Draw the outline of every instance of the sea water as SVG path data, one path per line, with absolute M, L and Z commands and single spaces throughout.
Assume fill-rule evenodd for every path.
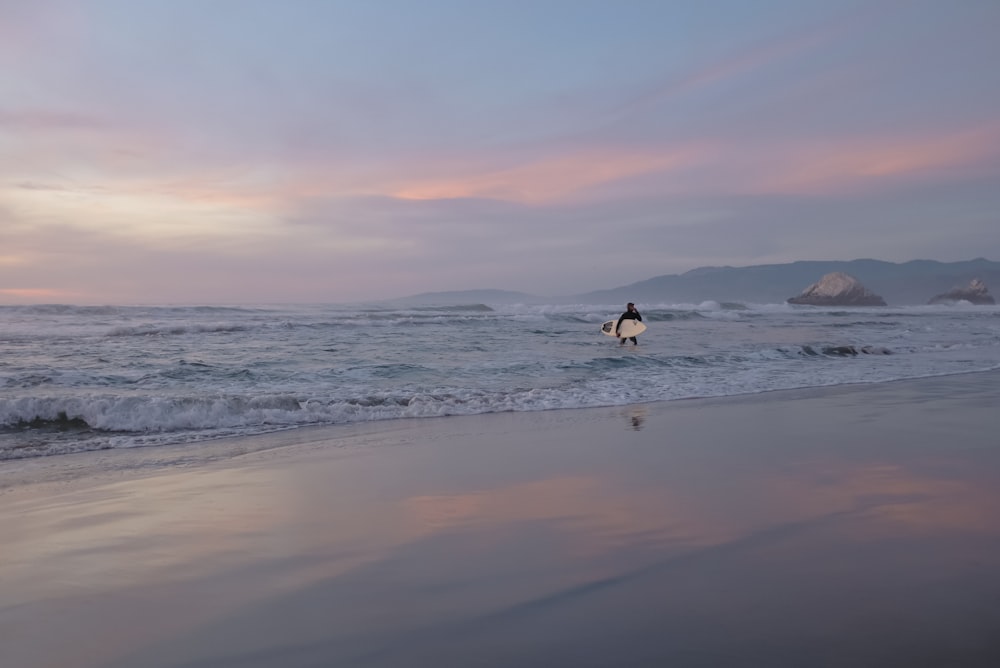
M 510 411 L 535 411 L 746 394 L 782 389 L 878 382 L 1000 368 L 1000 308 L 968 305 L 847 309 L 707 302 L 702 304 L 638 304 L 648 329 L 632 347 L 600 333 L 600 322 L 619 316 L 621 305 L 511 305 L 477 304 L 443 307 L 325 305 L 209 307 L 63 306 L 0 306 L 0 461 L 82 451 L 180 444 L 192 449 L 212 439 L 317 425 Z

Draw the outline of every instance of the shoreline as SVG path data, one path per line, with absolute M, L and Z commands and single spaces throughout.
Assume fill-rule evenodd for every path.
M 18 668 L 66 665 L 88 668 L 473 665 L 611 666 L 992 665 L 1000 658 L 1000 576 L 993 565 L 1000 561 L 1000 445 L 995 407 L 1000 404 L 1000 371 L 612 407 L 415 419 L 300 429 L 220 443 L 218 458 L 191 462 L 180 453 L 112 451 L 53 457 L 64 478 L 37 475 L 0 492 L 0 533 L 6 537 L 0 567 L 0 647 Z
M 649 408 L 696 404 L 700 402 L 741 402 L 773 397 L 777 400 L 824 395 L 903 383 L 930 381 L 940 378 L 995 375 L 1000 384 L 1000 369 L 983 370 L 896 379 L 777 389 L 731 395 L 693 397 L 616 405 L 545 409 L 534 411 L 503 411 L 471 414 L 389 419 L 351 423 L 293 426 L 258 434 L 219 437 L 200 441 L 139 447 L 115 448 L 0 460 L 0 497 L 26 485 L 67 484 L 94 476 L 98 482 L 106 476 L 118 477 L 130 473 L 141 476 L 143 470 L 154 476 L 163 468 L 208 465 L 257 452 L 299 446 L 312 442 L 349 440 L 356 437 L 377 438 L 379 433 L 419 427 L 427 421 L 475 419 L 493 415 L 514 415 L 529 416 L 549 413 L 628 410 L 638 407 Z

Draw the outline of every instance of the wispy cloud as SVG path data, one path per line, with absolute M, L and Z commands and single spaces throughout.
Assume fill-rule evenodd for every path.
M 828 31 L 792 37 L 784 41 L 764 43 L 744 50 L 731 56 L 667 77 L 646 91 L 629 100 L 614 112 L 613 116 L 618 120 L 647 111 L 678 96 L 693 93 L 708 86 L 728 82 L 790 58 L 829 39 Z
M 20 182 L 13 185 L 17 188 L 25 190 L 38 191 L 57 191 L 64 192 L 68 189 L 64 186 L 33 182 Z
M 9 254 L 0 255 L 0 267 L 12 267 L 26 264 L 27 262 L 26 258 L 20 255 L 16 255 L 7 253 Z
M 27 130 L 52 132 L 53 131 L 71 131 L 100 129 L 110 127 L 109 123 L 102 119 L 89 115 L 73 112 L 35 109 L 23 110 L 0 109 L 0 131 L 23 131 Z
M 433 199 L 484 198 L 526 203 L 541 203 L 562 199 L 590 188 L 645 174 L 664 172 L 703 160 L 704 149 L 688 147 L 682 149 L 657 151 L 638 151 L 623 149 L 586 150 L 547 157 L 512 167 L 470 175 L 461 175 L 435 180 L 415 180 L 401 186 L 389 194 L 404 199 Z
M 883 183 L 904 178 L 917 178 L 930 173 L 939 173 L 991 164 L 995 170 L 1000 166 L 1000 125 L 991 125 L 965 130 L 957 130 L 935 136 L 857 139 L 776 147 L 773 155 L 763 161 L 768 165 L 749 177 L 746 191 L 758 193 L 810 194 L 828 194 L 851 189 L 879 187 Z
M 55 289 L 37 288 L 0 288 L 0 295 L 5 295 L 20 300 L 30 302 L 34 302 L 50 300 L 69 299 L 78 297 L 80 293 Z
M 878 15 L 885 12 L 879 8 L 865 7 L 838 13 L 789 32 L 782 32 L 775 27 L 773 33 L 722 52 L 705 51 L 694 62 L 674 61 L 671 70 L 635 94 L 628 97 L 610 113 L 608 121 L 618 124 L 661 111 L 669 113 L 673 105 L 698 99 L 701 94 L 713 91 L 723 99 L 727 98 L 727 91 L 740 91 L 745 94 L 758 88 L 761 81 L 782 79 L 783 71 L 810 57 L 836 46 L 838 41 L 849 40 L 860 24 L 876 20 Z
M 926 257 L 940 247 L 957 256 L 997 245 L 995 180 L 1000 159 L 1000 87 L 994 85 L 1000 50 L 993 29 L 1000 11 L 990 3 L 761 3 L 640 3 L 626 11 L 614 3 L 591 3 L 573 15 L 573 30 L 550 21 L 525 25 L 524 13 L 501 4 L 454 13 L 452 5 L 431 0 L 419 10 L 398 2 L 395 25 L 387 25 L 385 12 L 362 2 L 307 10 L 269 2 L 232 17 L 216 4 L 184 0 L 139 9 L 134 3 L 0 2 L 0 283 L 6 290 L 72 288 L 137 300 L 199 298 L 237 296 L 355 298 L 360 284 L 373 296 L 466 284 L 561 293 L 605 286 L 593 263 L 614 251 L 628 257 L 634 280 L 700 263 L 744 264 L 753 259 L 867 253 L 878 247 L 900 253 L 900 231 Z M 839 233 L 845 219 L 866 238 Z M 940 229 L 944 217 L 962 236 Z

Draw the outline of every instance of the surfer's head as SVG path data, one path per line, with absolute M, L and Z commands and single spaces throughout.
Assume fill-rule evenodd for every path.
M 632 309 L 635 307 L 634 303 L 629 302 L 627 305 L 627 309 L 631 310 Z

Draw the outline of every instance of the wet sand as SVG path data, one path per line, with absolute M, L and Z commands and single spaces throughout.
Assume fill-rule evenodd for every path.
M 613 408 L 435 419 L 304 430 L 217 444 L 226 454 L 215 461 L 188 462 L 182 448 L 75 455 L 32 464 L 0 464 L 0 665 L 21 668 L 400 666 L 997 666 L 1000 655 L 1000 372 L 891 383 Z

